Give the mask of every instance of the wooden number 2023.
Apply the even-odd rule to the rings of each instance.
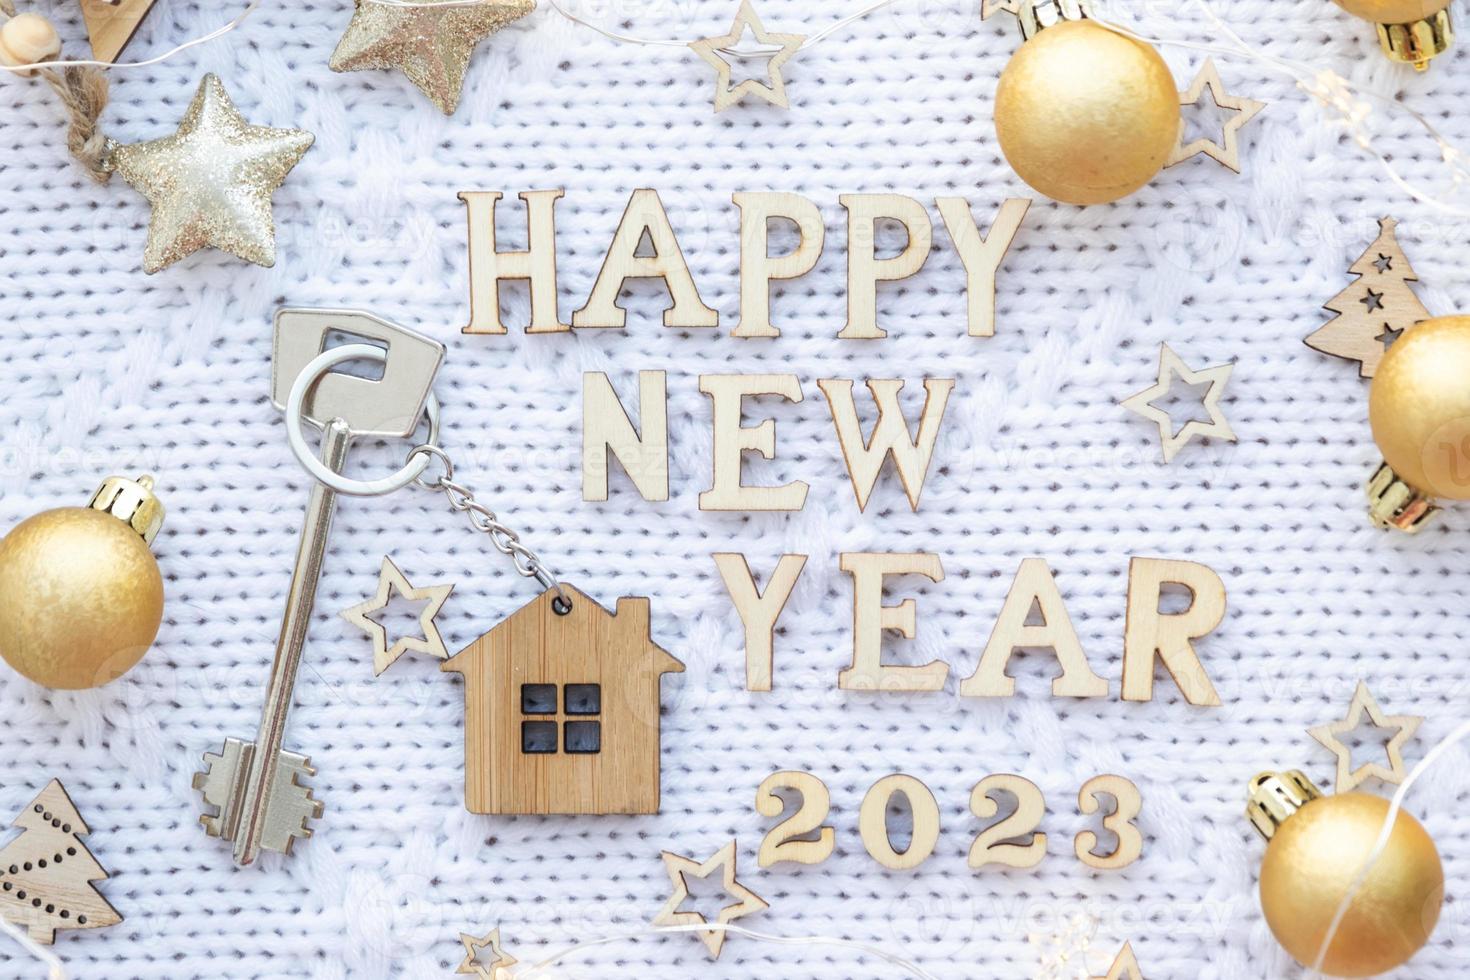
[[[881,778],[865,795],[859,815],[859,832],[866,850],[882,866],[895,870],[915,869],[933,853],[939,835],[939,809],[932,791],[912,776],[897,774]],[[1047,834],[1038,831],[1046,810],[1043,792],[1032,782],[1015,774],[996,774],[985,777],[972,789],[970,811],[982,820],[993,819],[1000,811],[999,794],[1010,795],[1016,802],[1015,811],[979,832],[970,849],[968,863],[975,870],[992,864],[1024,869],[1036,867],[1046,855]],[[835,849],[835,830],[823,824],[830,812],[830,794],[822,781],[809,773],[783,770],[765,779],[757,790],[756,808],[764,817],[781,816],[787,806],[778,793],[781,789],[801,797],[796,809],[766,835],[758,851],[761,868],[787,862],[814,865],[826,860]],[[1090,829],[1079,832],[1074,841],[1075,856],[1086,866],[1103,870],[1118,870],[1131,864],[1141,856],[1143,837],[1133,821],[1141,812],[1142,798],[1134,782],[1118,775],[1100,775],[1088,781],[1079,792],[1079,809],[1085,816],[1097,813],[1101,807],[1100,796],[1111,796],[1117,806],[1102,818],[1102,828],[1117,836],[1117,845],[1110,854],[1097,855],[1098,834]],[[912,814],[912,837],[904,851],[895,850],[889,837],[886,815],[894,796],[905,796]]]

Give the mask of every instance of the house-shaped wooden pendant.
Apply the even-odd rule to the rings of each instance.
[[[464,675],[466,714],[465,786],[468,811],[485,814],[655,814],[660,808],[660,699],[662,674],[683,672],[685,665],[651,641],[649,599],[623,597],[612,614],[577,589],[563,585],[573,607],[564,614],[557,612],[555,590],[546,591],[440,667]]]

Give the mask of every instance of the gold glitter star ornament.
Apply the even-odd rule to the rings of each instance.
[[[465,76],[474,48],[487,37],[533,11],[536,0],[489,0],[467,5],[461,0],[419,0],[416,6],[401,5],[390,0],[357,0],[355,14],[331,57],[329,67],[336,72],[397,68],[447,115],[453,114],[460,101]]]
[[[293,129],[275,129],[249,124],[235,108],[218,76],[207,74],[174,135],[148,142],[129,145],[110,143],[106,165],[151,201],[152,215],[144,257],[144,271],[153,274],[205,247],[217,248],[258,265],[269,267],[275,262],[275,232],[270,198],[315,140],[311,133]]]

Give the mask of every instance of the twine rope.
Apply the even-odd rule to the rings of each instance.
[[[107,183],[112,175],[105,161],[108,154],[108,139],[99,129],[98,120],[109,101],[109,85],[103,70],[95,65],[69,64],[58,66],[49,64],[44,67],[37,67],[36,72],[56,93],[69,120],[66,142],[69,151],[83,166],[89,176],[99,183]],[[9,18],[17,15],[14,0],[0,0],[0,10]]]

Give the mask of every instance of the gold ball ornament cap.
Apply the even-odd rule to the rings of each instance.
[[[1427,498],[1470,500],[1470,316],[1429,319],[1409,329],[1387,350],[1370,388],[1369,413],[1373,436],[1390,472],[1376,474],[1369,488],[1371,513],[1378,524],[1416,530],[1431,511]],[[1412,526],[1404,526],[1409,517],[1422,514]]]
[[[1299,772],[1258,777],[1252,784],[1252,807],[1279,808],[1261,868],[1260,893],[1263,912],[1276,939],[1299,963],[1313,965],[1336,910],[1377,840],[1390,807],[1387,799],[1358,792],[1314,797],[1316,790]],[[1444,889],[1443,867],[1433,840],[1415,818],[1401,810],[1385,850],[1350,905],[1323,963],[1323,971],[1333,977],[1371,977],[1403,965],[1427,942],[1439,919]],[[1306,793],[1293,777],[1299,777],[1311,790]]]
[[[161,526],[163,511],[146,480],[109,480],[101,487],[90,506],[53,509],[25,519],[0,540],[0,658],[35,683],[55,689],[87,689],[111,682],[135,665],[153,643],[162,620],[164,599],[162,576],[147,543]]]
[[[1022,45],[1003,72],[996,93],[995,122],[1001,149],[1016,173],[1036,191],[1061,202],[1082,205],[1113,202],[1143,187],[1162,169],[1177,144],[1181,122],[1177,84],[1161,56],[1150,46],[1118,34],[1090,20],[1071,20],[1047,27]]]
[[[1414,65],[1419,71],[1427,69],[1432,59],[1449,50],[1454,41],[1453,21],[1450,10],[1451,0],[1334,0],[1343,10],[1377,25],[1381,46],[1389,59]]]

